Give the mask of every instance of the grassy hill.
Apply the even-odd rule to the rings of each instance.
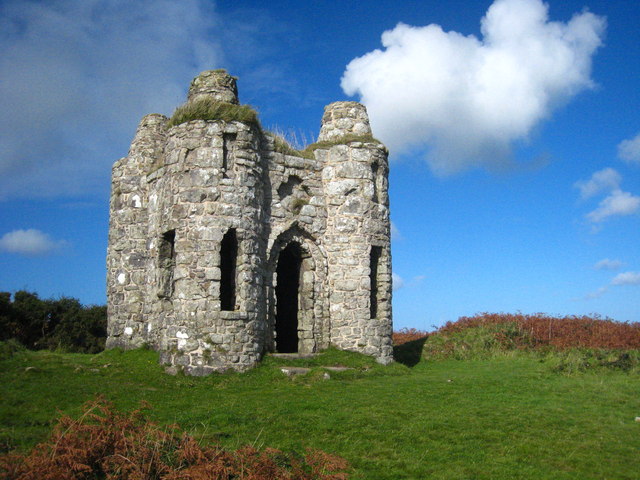
[[[361,355],[330,350],[315,359],[290,361],[268,357],[261,366],[245,374],[229,374],[198,378],[164,375],[154,352],[142,350],[128,352],[108,351],[93,355],[22,350],[4,344],[0,362],[0,448],[26,450],[45,439],[60,414],[81,415],[83,403],[101,396],[123,413],[137,409],[142,401],[150,403],[149,418],[161,425],[176,423],[202,444],[216,443],[228,449],[250,446],[300,452],[310,447],[344,457],[352,466],[350,478],[375,479],[637,479],[640,475],[640,422],[634,421],[640,414],[640,377],[636,369],[637,350],[629,349],[552,348],[547,345],[536,347],[529,329],[525,346],[520,344],[524,330],[511,321],[475,324],[462,328],[450,326],[427,338],[405,338],[408,342],[396,348],[397,357],[404,362],[384,367]],[[289,378],[279,370],[284,365],[305,365],[311,368],[308,374]],[[323,369],[336,364],[352,368],[341,372]]]

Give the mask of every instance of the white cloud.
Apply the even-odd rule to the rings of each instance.
[[[597,223],[601,222],[607,218],[613,216],[622,216],[634,214],[640,210],[640,197],[631,194],[631,193],[616,189],[612,193],[602,200],[597,208],[587,214],[587,219],[593,223]]]
[[[618,146],[618,155],[621,159],[626,161],[630,163],[636,163],[640,164],[640,133],[637,136],[630,140],[625,140],[621,142]]]
[[[601,287],[599,288],[595,291],[590,293],[585,296],[585,300],[590,300],[599,298],[603,296],[608,291],[608,287],[604,286],[606,287]]]
[[[583,199],[587,199],[603,191],[610,191],[618,188],[622,178],[618,172],[612,168],[605,168],[605,169],[595,172],[589,180],[576,182],[574,186],[580,190],[581,198]]]
[[[482,38],[444,31],[436,24],[420,27],[399,24],[382,35],[383,50],[375,50],[350,62],[342,78],[342,88],[349,95],[359,94],[369,113],[374,133],[394,151],[412,148],[428,148],[427,160],[436,174],[451,174],[478,166],[493,168],[508,164],[512,142],[526,139],[534,127],[551,114],[554,108],[593,84],[590,78],[592,55],[601,44],[606,19],[587,12],[577,14],[567,23],[548,21],[548,6],[539,0],[495,0],[481,22]]]
[[[402,277],[396,273],[392,273],[392,288],[394,291],[404,287],[405,283]]]
[[[107,189],[110,165],[124,153],[142,115],[153,112],[169,114],[183,99],[188,82],[199,71],[217,66],[222,54],[210,37],[216,26],[216,16],[211,3],[204,0],[156,0],[152,2],[132,2],[128,0],[9,0],[0,5],[0,102],[5,113],[0,119],[0,192],[7,196],[63,195]]]
[[[601,260],[594,265],[595,270],[616,270],[623,266],[623,262],[616,260],[612,260],[608,258],[604,258],[606,259]]]
[[[402,239],[402,236],[399,230],[396,225],[392,220],[391,222],[391,228],[390,226],[391,232],[391,239],[394,240],[398,240]]]
[[[611,284],[616,286],[627,285],[640,285],[640,272],[633,272],[629,271],[631,272],[626,272],[618,274],[612,281]]]
[[[15,230],[4,235],[0,239],[0,249],[7,252],[20,254],[28,256],[46,255],[66,245],[66,241],[55,241],[48,235],[36,229],[29,229],[25,230]]]

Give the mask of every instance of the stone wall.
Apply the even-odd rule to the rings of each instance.
[[[108,258],[108,298],[109,330],[108,347],[133,348],[147,343],[161,352],[161,362],[196,376],[226,369],[244,370],[256,364],[264,353],[278,350],[315,352],[331,345],[375,356],[381,363],[391,362],[391,282],[387,152],[383,145],[372,139],[365,107],[355,102],[337,102],[325,108],[319,146],[312,159],[276,152],[274,138],[255,126],[236,121],[194,120],[169,128],[166,117],[151,114],[142,120],[128,156],[114,164]],[[236,79],[221,71],[204,72],[191,83],[189,103],[208,98],[237,105]]]

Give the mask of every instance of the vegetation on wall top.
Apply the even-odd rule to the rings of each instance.
[[[208,98],[202,98],[197,100],[186,103],[176,108],[167,125],[171,127],[194,120],[222,120],[228,122],[237,121],[252,125],[260,128],[260,124],[257,113],[250,105],[237,105],[218,101]]]

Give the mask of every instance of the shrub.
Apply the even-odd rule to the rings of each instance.
[[[28,454],[7,454],[0,456],[0,478],[7,480],[19,479],[66,480],[99,478],[118,479],[170,480],[187,479],[243,479],[262,480],[273,479],[310,480],[315,479],[338,480],[347,478],[348,463],[344,460],[321,451],[308,451],[306,455],[287,454],[275,449],[260,450],[247,446],[234,451],[227,451],[218,446],[203,447],[176,426],[161,427],[147,420],[142,408],[126,415],[115,412],[111,405],[97,401],[85,406],[84,412],[78,420],[65,416],[60,419],[48,441],[37,446]]]
[[[260,125],[256,111],[248,105],[238,105],[222,102],[207,98],[203,98],[192,102],[188,102],[176,109],[168,122],[169,127],[195,120],[222,120],[228,122],[237,121],[256,126],[259,129]]]
[[[408,342],[422,339],[429,336],[428,332],[418,330],[414,328],[404,328],[400,330],[393,332],[393,345],[398,346]]]
[[[0,340],[14,340],[31,349],[63,349],[71,352],[96,353],[104,349],[107,323],[106,306],[82,306],[77,299],[66,297],[56,299],[42,300],[34,293],[19,291],[14,294],[12,302],[10,293],[0,292]]]
[[[21,343],[14,339],[10,339],[5,341],[0,341],[0,360],[4,360],[12,357],[18,352],[26,350],[26,349]]]

